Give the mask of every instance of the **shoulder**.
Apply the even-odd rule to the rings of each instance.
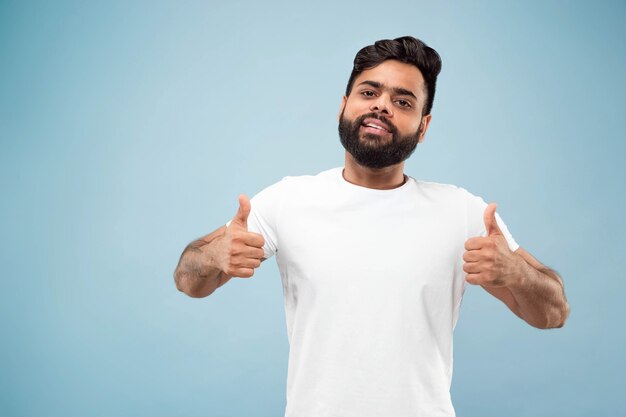
[[[462,200],[481,199],[464,188],[456,185],[436,182],[420,180],[414,179],[418,192],[422,194],[424,197],[434,199],[453,200],[457,201]]]
[[[333,168],[321,172],[315,175],[303,175],[285,176],[277,183],[272,186],[293,191],[297,190],[314,188],[319,186],[323,186],[336,180],[337,176],[341,176],[341,168]]]
[[[317,188],[324,187],[327,183],[331,182],[341,168],[335,168],[323,171],[316,175],[291,175],[285,176],[278,181],[268,186],[262,190],[255,196],[256,198],[263,197],[280,197],[284,195],[290,195],[292,196],[297,193],[309,192]]]
[[[341,172],[342,168],[338,167],[325,170],[315,175],[308,175],[286,176],[282,178],[281,182],[283,181],[292,184],[307,184],[323,182],[332,180],[338,176]]]

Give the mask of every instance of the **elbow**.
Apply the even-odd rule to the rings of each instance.
[[[181,292],[192,298],[202,298],[206,297],[214,291],[208,291],[202,288],[198,289],[193,287],[190,283],[191,281],[187,275],[179,269],[177,268],[174,274],[174,279],[177,289]]]
[[[175,284],[177,289],[180,291],[186,293],[185,288],[183,284],[184,280],[183,274],[178,267],[177,267],[173,275]]]
[[[542,323],[530,323],[535,327],[542,329],[549,329],[562,328],[565,324],[570,313],[570,306],[566,301],[563,306],[553,308],[551,312],[547,315]]]
[[[565,302],[564,305],[561,310],[560,319],[555,327],[556,328],[562,328],[567,320],[569,316],[570,312],[570,308],[569,303]]]
[[[204,298],[210,295],[215,291],[213,290],[188,290],[186,291],[181,291],[183,292],[187,295],[192,298]]]

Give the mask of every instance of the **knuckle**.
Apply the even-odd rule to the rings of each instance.
[[[240,244],[233,244],[230,248],[230,255],[233,256],[239,256],[242,252],[242,248]]]

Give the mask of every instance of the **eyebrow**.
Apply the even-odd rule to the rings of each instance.
[[[409,90],[399,87],[391,87],[390,90],[394,93],[399,95],[403,95],[410,96],[417,100],[417,98],[414,93]],[[375,88],[380,89],[385,89],[386,87],[385,85],[379,82],[368,80],[366,80],[358,84],[359,86],[363,84],[369,85]]]

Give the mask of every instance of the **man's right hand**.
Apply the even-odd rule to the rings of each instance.
[[[246,278],[252,277],[254,273],[254,269],[259,267],[264,257],[263,244],[264,246],[264,239],[262,235],[248,231],[247,225],[247,221],[251,208],[251,204],[247,196],[243,195],[239,195],[239,209],[221,237],[217,239],[216,246],[218,246],[216,253],[216,266],[228,276]]]

